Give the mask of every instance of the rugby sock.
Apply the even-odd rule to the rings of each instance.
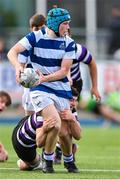
[[[65,163],[73,161],[73,154],[72,154],[68,156],[63,155],[63,158],[64,162],[67,162]]]
[[[43,156],[45,160],[49,161],[53,161],[54,157],[54,152],[50,153],[49,154],[44,151],[44,155]]]

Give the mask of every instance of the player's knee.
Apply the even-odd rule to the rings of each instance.
[[[67,129],[61,128],[59,133],[59,137],[63,139],[64,137],[65,139],[68,134],[69,136],[69,133]]]

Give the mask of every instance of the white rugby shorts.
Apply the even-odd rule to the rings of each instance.
[[[70,102],[69,100],[64,98],[58,97],[54,94],[40,91],[31,91],[30,94],[32,103],[34,107],[34,111],[37,112],[38,112],[42,110],[46,107],[50,105],[50,104],[54,104],[57,110],[60,111],[64,110],[65,109],[70,109]]]

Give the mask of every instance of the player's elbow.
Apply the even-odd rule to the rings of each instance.
[[[73,136],[75,140],[80,140],[81,139],[81,135],[78,133],[76,134],[73,135]]]
[[[10,59],[11,55],[11,49],[7,54],[8,59]]]
[[[8,52],[7,54],[8,60],[12,62],[13,57],[15,53],[15,51],[12,47]]]
[[[79,129],[75,129],[77,130],[73,133],[72,134],[75,140],[80,140],[82,137],[82,130],[80,126]]]
[[[44,147],[45,143],[45,139],[39,138],[40,139],[36,138],[36,144],[38,148],[40,148]]]
[[[75,135],[74,136],[75,141],[76,140],[80,140],[81,139],[81,135],[79,134]]]
[[[62,76],[66,77],[67,75],[68,77],[69,69],[64,67],[65,68],[60,69],[63,70],[61,72]]]

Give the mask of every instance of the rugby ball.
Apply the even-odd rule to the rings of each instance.
[[[36,86],[36,85],[39,81],[40,77],[39,76],[33,68],[26,68],[25,67],[24,72],[21,73],[20,82],[21,85],[26,88],[30,88]]]

